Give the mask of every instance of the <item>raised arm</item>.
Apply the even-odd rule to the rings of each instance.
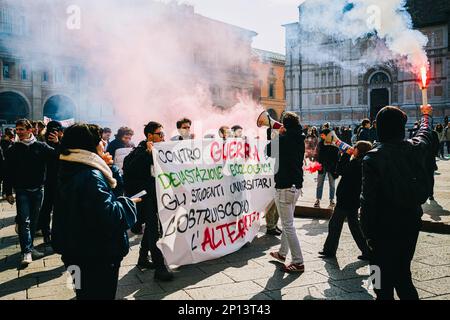
[[[421,109],[422,114],[422,118],[419,130],[415,137],[410,140],[415,147],[423,150],[427,150],[427,149],[431,150],[433,138],[432,131],[432,115],[433,109],[429,104],[428,106],[422,106]]]

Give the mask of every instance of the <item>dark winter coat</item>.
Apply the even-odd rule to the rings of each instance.
[[[75,262],[85,261],[90,263],[101,262],[120,262],[129,251],[129,242],[127,232],[136,221],[136,206],[130,199],[116,196],[103,175],[99,170],[86,165],[61,161],[58,182],[58,189],[56,195],[53,219],[52,238],[53,249],[62,256],[64,262],[69,264]]]

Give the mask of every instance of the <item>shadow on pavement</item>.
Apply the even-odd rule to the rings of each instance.
[[[242,249],[237,252],[218,259],[194,265],[184,266],[174,270],[174,280],[170,282],[161,282],[154,280],[154,270],[148,270],[142,271],[135,266],[130,266],[125,274],[119,281],[119,285],[116,298],[121,299],[130,298],[138,300],[144,299],[149,300],[155,299],[159,300],[174,294],[180,294],[180,291],[196,284],[218,274],[228,268],[242,268],[248,265],[249,260],[256,259],[267,255],[266,251],[280,243],[280,238],[263,236],[254,240],[253,243],[245,245]],[[187,293],[185,296],[179,297],[172,296],[170,299],[189,299]]]

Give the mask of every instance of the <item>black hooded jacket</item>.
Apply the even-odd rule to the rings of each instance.
[[[419,230],[421,223],[421,217],[423,213],[421,205],[427,197],[431,195],[432,181],[432,170],[429,159],[432,153],[432,141],[431,118],[424,116],[421,126],[416,136],[412,139],[378,143],[373,150],[368,153],[363,161],[363,173],[361,203],[361,220],[363,231],[368,239],[377,239],[398,236],[400,232],[407,230]]]
[[[303,165],[305,150],[305,137],[300,126],[296,129],[288,129],[286,134],[280,136],[276,139],[268,144],[266,151],[268,156],[276,159],[275,172],[275,189],[286,189],[291,188],[294,184],[298,190],[303,187]]]

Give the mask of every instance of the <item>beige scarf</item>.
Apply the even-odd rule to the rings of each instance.
[[[113,177],[111,169],[99,155],[85,150],[77,149],[69,149],[70,155],[60,155],[60,160],[64,161],[84,164],[99,170],[104,176],[107,180],[109,184],[112,189],[116,188],[118,182]]]

